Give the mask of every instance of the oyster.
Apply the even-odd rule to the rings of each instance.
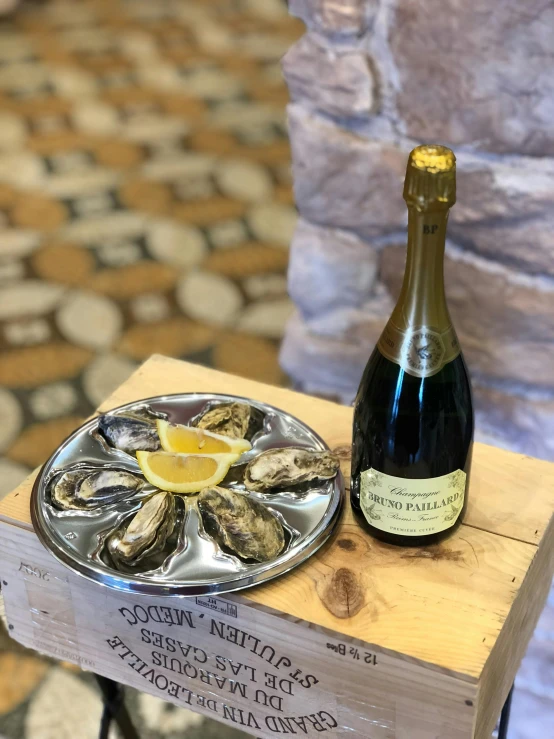
[[[123,415],[145,421],[155,426],[157,419],[162,419],[167,420],[167,414],[162,412],[154,411],[148,404],[144,404],[135,407],[134,409],[126,411]]]
[[[253,491],[262,492],[276,488],[282,488],[317,479],[330,479],[336,476],[340,466],[338,458],[326,451],[311,451],[306,449],[289,447],[280,449],[271,449],[262,453],[247,464],[244,474],[244,482],[247,489]]]
[[[210,408],[193,421],[193,425],[210,431],[237,439],[250,438],[260,429],[263,423],[263,416],[262,412],[245,403],[233,402],[219,404]]]
[[[128,471],[113,469],[80,468],[66,471],[53,481],[51,489],[51,500],[56,507],[62,509],[94,509],[127,498],[143,489],[145,482],[141,477]]]
[[[203,490],[198,497],[198,505],[206,532],[211,536],[223,547],[231,551],[243,559],[265,562],[270,561],[281,553],[285,545],[284,529],[278,518],[263,505],[244,494],[220,487],[210,487]]]
[[[137,564],[143,559],[158,553],[163,549],[175,526],[176,520],[176,512],[174,496],[166,492],[158,492],[148,499],[130,521],[111,534],[107,543],[108,551],[116,562],[120,562],[128,566]]]
[[[113,415],[107,414],[99,417],[98,424],[98,431],[110,446],[130,454],[140,451],[158,451],[161,447],[156,427],[153,421],[145,420],[144,415]]]

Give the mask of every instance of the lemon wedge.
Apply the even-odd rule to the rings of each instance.
[[[136,454],[138,463],[146,479],[153,485],[162,490],[175,493],[188,494],[196,493],[207,487],[216,485],[224,479],[231,465],[239,458],[240,454],[215,454],[209,455],[187,454],[177,454],[164,451],[147,452],[139,450]]]
[[[167,421],[158,419],[157,424],[157,429],[163,450],[170,452],[202,455],[225,454],[235,454],[239,455],[251,449],[251,443],[244,439],[235,439],[198,428],[182,425],[172,424]]]

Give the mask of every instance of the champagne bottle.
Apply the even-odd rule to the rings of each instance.
[[[419,146],[411,152],[408,162],[404,190],[408,211],[408,252],[402,289],[396,306],[365,368],[355,403],[351,489],[351,504],[359,519],[372,535],[388,543],[402,545],[425,545],[437,542],[453,531],[461,522],[465,512],[472,451],[474,423],[470,379],[448,311],[444,290],[443,267],[447,221],[450,207],[455,203],[455,157],[450,149],[440,146]]]

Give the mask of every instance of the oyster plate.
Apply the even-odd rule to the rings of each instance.
[[[323,545],[331,535],[338,521],[344,495],[344,482],[340,472],[332,479],[307,481],[298,486],[280,487],[270,492],[249,491],[244,484],[244,471],[247,463],[269,449],[300,447],[311,451],[326,452],[328,448],[324,441],[304,423],[282,410],[260,402],[235,396],[214,394],[177,394],[144,399],[109,411],[108,416],[159,417],[178,424],[194,424],[209,410],[221,404],[248,403],[262,421],[251,439],[252,449],[242,455],[219,486],[247,495],[277,517],[284,528],[285,548],[269,562],[258,562],[241,558],[226,548],[207,532],[198,505],[198,495],[176,496],[175,530],[163,539],[165,550],[151,557],[141,555],[139,566],[130,566],[123,560],[112,557],[113,541],[123,537],[127,527],[156,489],[145,481],[131,493],[125,489],[118,497],[110,487],[102,505],[68,509],[56,504],[52,491],[64,475],[82,470],[89,481],[98,482],[98,473],[112,470],[143,477],[135,457],[110,445],[99,431],[99,417],[91,419],[65,440],[40,471],[33,489],[31,511],[34,528],[43,545],[60,561],[77,574],[115,589],[152,595],[199,595],[234,591],[269,580],[302,563]],[[88,495],[91,484],[87,483],[85,491]]]

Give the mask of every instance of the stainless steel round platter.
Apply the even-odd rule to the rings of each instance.
[[[322,439],[301,421],[275,407],[235,396],[208,394],[179,394],[150,398],[114,409],[109,415],[149,412],[173,423],[188,424],[216,404],[234,402],[247,403],[259,412],[260,427],[251,439],[252,449],[241,456],[220,485],[249,495],[264,505],[279,518],[284,528],[286,544],[281,554],[271,561],[260,563],[244,560],[221,548],[206,532],[194,495],[180,496],[172,551],[153,569],[118,568],[105,554],[107,537],[140,509],[142,501],[156,490],[149,485],[131,497],[91,510],[60,510],[52,504],[50,490],[63,470],[84,468],[118,469],[141,474],[135,457],[109,446],[98,432],[98,418],[90,420],[65,441],[42,468],[33,490],[31,510],[35,530],[41,541],[55,557],[76,573],[112,588],[152,595],[194,595],[233,591],[266,581],[293,568],[307,559],[329,538],[339,518],[344,488],[341,472],[335,479],[308,483],[269,493],[247,492],[241,479],[245,464],[263,451],[274,448],[299,447],[322,452],[329,449]]]

